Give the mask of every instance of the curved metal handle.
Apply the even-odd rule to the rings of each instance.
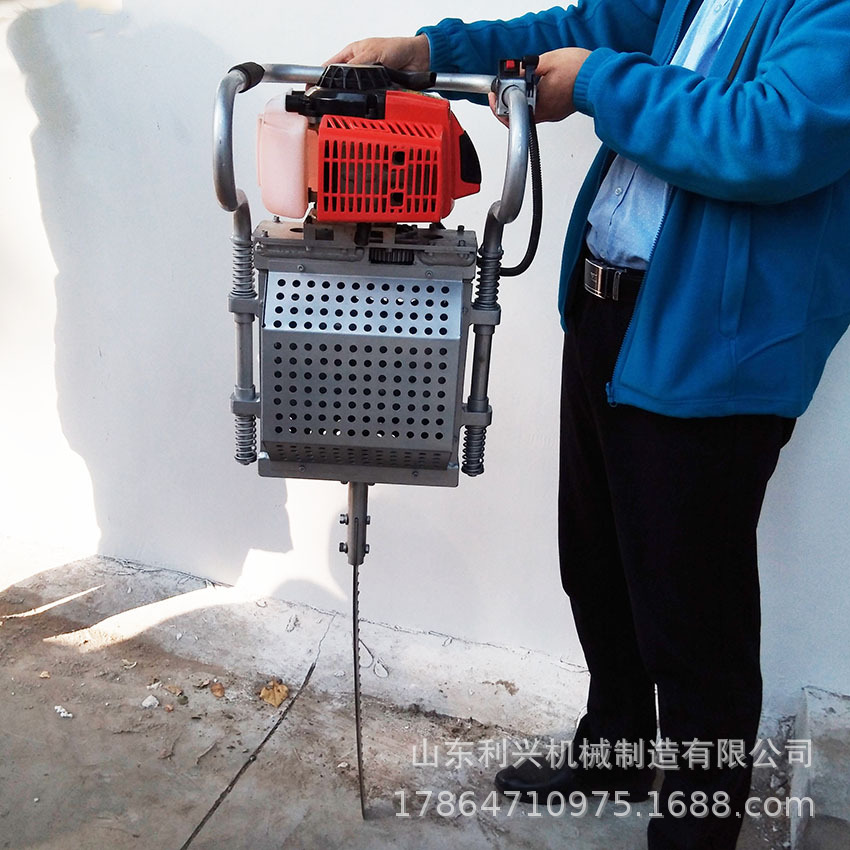
[[[511,85],[503,89],[502,97],[510,115],[507,162],[501,200],[493,204],[490,211],[501,224],[508,224],[516,219],[520,211],[524,197],[528,164],[530,117],[525,91],[518,85]]]
[[[220,82],[216,96],[213,122],[214,130],[213,171],[216,196],[221,206],[226,210],[233,212],[239,207],[234,171],[232,137],[234,104],[236,95],[246,87],[248,81],[246,75],[238,70],[231,70]]]

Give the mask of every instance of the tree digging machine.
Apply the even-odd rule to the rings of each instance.
[[[486,431],[492,419],[488,388],[492,338],[500,319],[499,276],[520,274],[531,264],[539,236],[543,201],[534,119],[536,57],[502,61],[495,76],[401,72],[381,65],[319,67],[246,63],[232,68],[219,84],[214,115],[214,182],[219,205],[233,213],[233,273],[229,304],[236,326],[236,383],[231,402],[236,434],[236,460],[245,465],[256,462],[261,476],[334,480],[348,484],[348,512],[340,517],[348,538],[339,545],[352,567],[355,714],[361,810],[366,817],[360,713],[359,628],[359,568],[367,553],[368,487],[376,483],[457,487],[460,470],[471,477],[483,474]],[[484,95],[496,93],[497,113],[510,119],[503,195],[489,208],[480,248],[475,233],[460,226],[450,231],[440,223],[458,198],[477,192],[482,178],[475,149],[439,92]],[[264,207],[274,216],[253,229],[246,194],[235,183],[232,132],[235,96],[263,82],[292,84],[286,92],[270,100],[258,122],[258,174]],[[514,268],[501,267],[503,227],[518,218],[531,160],[533,211],[531,235],[524,259]],[[474,340],[469,392],[464,403],[464,376],[470,327]],[[254,380],[254,321],[259,327],[259,391]],[[460,463],[460,429],[465,429]]]

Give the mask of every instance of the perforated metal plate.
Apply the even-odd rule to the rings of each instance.
[[[456,470],[460,407],[466,334],[462,308],[469,298],[469,283],[462,280],[339,275],[270,271],[266,280],[261,342],[261,442],[270,462],[302,465],[304,477],[329,477],[320,466],[347,467],[354,481],[358,470],[372,481],[399,481],[398,470]]]

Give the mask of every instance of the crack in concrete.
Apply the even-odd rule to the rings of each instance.
[[[335,617],[332,617],[324,633],[317,644],[316,656],[310,666],[298,690],[269,731],[247,759],[210,808],[179,850],[187,850],[215,812],[231,792],[246,771],[257,759],[261,751],[277,730],[308,684],[318,663],[321,653],[322,644],[327,636]]]
[[[330,619],[329,620],[325,630],[317,645],[317,652],[314,666],[319,660],[323,643],[329,633],[332,626],[337,618],[338,614],[333,612],[329,612]]]
[[[480,641],[443,633],[436,630],[416,629],[360,616],[360,623],[375,626],[408,635],[424,637],[428,636],[441,638],[445,641],[444,646],[455,642],[472,647],[482,647],[509,652],[518,655],[542,657],[557,667],[573,672],[586,672],[587,668],[583,665],[556,657],[542,651],[522,646],[511,646],[489,641]],[[190,580],[212,587],[233,588],[230,584],[196,576],[172,567],[145,563],[128,559],[111,556],[100,555],[95,556],[96,560],[104,561],[112,565],[117,565],[128,571],[125,575],[143,573],[163,573],[181,576],[181,583]],[[304,603],[275,599],[285,604],[294,605],[331,618],[331,624],[339,617],[348,615],[341,612]]]

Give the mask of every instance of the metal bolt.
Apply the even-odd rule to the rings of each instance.
[[[348,546],[345,542],[341,542],[339,545],[339,552],[342,553],[347,554],[348,550]]]
[[[433,278],[433,272],[429,270],[427,271],[426,272],[426,277],[429,278]]]
[[[365,554],[369,554],[370,552],[370,546],[369,544],[365,544],[364,548],[364,552]]]
[[[371,518],[372,517],[368,516],[366,518],[366,524],[368,527],[371,523]]]
[[[267,230],[263,230],[262,233],[263,237],[268,238],[269,234],[269,231]]]
[[[462,239],[457,242],[459,247],[465,247],[466,245],[466,241]]]
[[[279,215],[274,215],[273,218],[274,222],[279,223],[280,223],[281,220]]]
[[[340,514],[339,521],[340,525],[348,525],[349,523],[349,519],[348,515],[343,513],[344,514]]]
[[[303,465],[299,465],[298,469],[300,473],[301,472],[305,472],[306,471],[306,467]]]
[[[299,264],[296,269],[300,272],[304,272],[305,271],[305,267],[303,264]]]
[[[413,470],[412,472],[412,476],[414,477],[418,477],[419,473],[418,470]]]

